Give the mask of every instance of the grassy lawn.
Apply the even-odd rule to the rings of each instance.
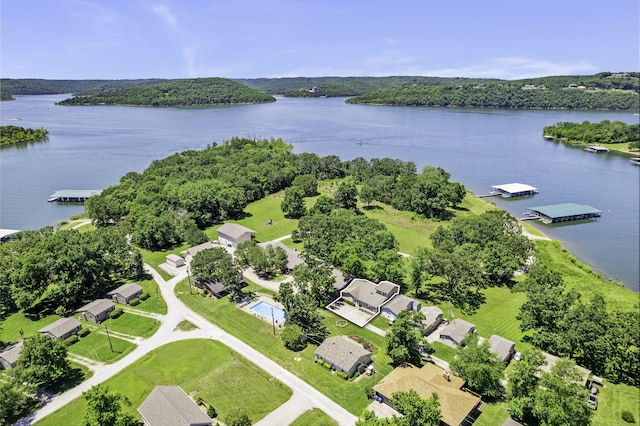
[[[148,250],[138,247],[138,248],[141,253],[144,263],[148,264],[154,268],[166,281],[172,278],[172,276],[163,270],[159,268],[159,264],[165,263],[167,254],[173,254],[180,255],[180,253],[187,250],[190,246],[189,244],[185,243],[181,245],[173,247],[169,249],[161,251],[152,251]]]
[[[195,339],[185,341],[173,342],[151,352],[104,383],[112,390],[124,394],[133,404],[125,409],[139,419],[136,409],[148,395],[156,385],[180,385],[195,401],[199,396],[206,402],[214,406],[220,418],[224,418],[232,408],[242,407],[254,423],[289,399],[292,394],[291,390],[245,359],[220,343],[211,340]],[[86,406],[84,398],[79,398],[37,423],[39,425],[81,425]]]
[[[112,352],[107,335],[97,330],[93,330],[90,334],[82,338],[76,343],[68,347],[69,353],[93,359],[100,362],[107,363],[112,363],[120,359],[133,350],[137,346],[129,342],[112,336],[110,338],[113,349]],[[104,331],[104,326],[101,326],[101,331]]]
[[[600,392],[598,395],[598,407],[593,416],[593,425],[613,425],[617,426],[630,425],[621,419],[622,411],[627,410],[633,414],[636,424],[640,421],[640,392],[638,388],[622,384],[612,384],[605,381],[605,386],[600,388]]]
[[[339,424],[325,413],[319,409],[315,408],[307,411],[300,416],[292,423],[288,426],[336,426]]]
[[[132,308],[152,313],[163,314],[167,314],[167,307],[165,302],[160,293],[158,285],[152,278],[148,280],[138,281],[137,283],[142,287],[144,292],[148,293],[151,296],[145,300],[140,302],[140,304]]]
[[[272,325],[240,310],[226,298],[219,300],[188,294],[188,284],[184,281],[175,288],[178,296],[186,305],[226,331],[240,339],[276,362],[284,368],[301,378],[354,414],[359,415],[369,402],[364,391],[371,381],[364,377],[360,381],[350,382],[342,379],[314,363],[316,345],[311,344],[303,351],[293,352],[285,348],[278,336],[273,334]],[[357,334],[372,342],[375,346],[374,354],[376,371],[375,380],[378,381],[392,370],[387,356],[384,352],[384,338],[369,331],[350,324],[343,328],[337,326],[335,322],[341,318],[323,309],[322,314],[326,318],[325,322],[332,335],[346,335]]]
[[[437,341],[430,344],[432,349],[434,350],[433,355],[436,357],[448,362],[451,362],[456,354],[457,354],[457,350]]]
[[[37,320],[33,320],[27,317],[21,312],[17,312],[5,318],[0,324],[0,341],[9,343],[10,342],[15,342],[23,338],[36,334],[38,330],[52,323],[60,318],[58,315],[50,315]],[[20,332],[22,329],[22,335]]]
[[[484,404],[484,405],[481,409],[482,414],[478,418],[473,424],[475,426],[491,426],[502,425],[503,423],[509,416],[507,409],[506,403],[502,402],[489,402]]]
[[[115,319],[110,319],[104,322],[107,326],[109,330],[131,335],[147,338],[154,334],[160,325],[160,322],[152,318],[142,316],[131,313],[124,312],[121,316]]]

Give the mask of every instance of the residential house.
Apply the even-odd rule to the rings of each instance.
[[[322,360],[331,364],[334,370],[343,372],[350,377],[357,371],[362,372],[371,361],[371,353],[360,344],[345,336],[334,336],[326,339],[316,350],[315,356],[317,360]]]
[[[206,242],[195,246],[194,246],[181,253],[182,257],[186,259],[191,259],[198,253],[203,250],[213,248],[216,246],[211,242]]]
[[[441,424],[455,426],[474,423],[468,420],[477,415],[482,403],[479,395],[463,390],[464,380],[451,374],[431,363],[427,363],[421,368],[408,364],[396,368],[373,387],[376,394],[376,399],[394,408],[391,399],[393,394],[397,392],[406,392],[413,389],[423,399],[430,398],[433,393],[437,394],[439,398],[441,417]]]
[[[383,305],[380,310],[380,314],[385,317],[393,321],[398,317],[401,311],[421,311],[421,303],[407,296],[401,294],[397,294]]]
[[[117,288],[107,293],[107,296],[115,302],[128,305],[132,299],[137,298],[143,293],[143,289],[140,285],[133,283],[127,283],[129,284],[124,284]]]
[[[165,259],[165,263],[174,268],[178,268],[184,266],[185,264],[184,258],[175,254],[168,254]]]
[[[282,248],[285,252],[287,256],[287,262],[285,267],[287,273],[291,273],[295,266],[299,265],[304,263],[299,251],[290,248],[285,245],[279,241],[271,241],[267,242],[258,244],[263,249],[269,246]]]
[[[109,318],[109,314],[115,309],[115,305],[111,300],[107,299],[98,299],[76,310],[81,316],[84,320],[96,323],[100,323],[105,320]]]
[[[379,313],[380,307],[392,297],[399,293],[400,286],[389,281],[381,281],[378,285],[366,279],[357,278],[351,281],[349,285],[341,291],[341,299],[349,300],[358,307],[377,313]]]
[[[496,335],[492,335],[488,341],[490,345],[490,350],[498,356],[503,362],[508,363],[512,357],[515,352],[515,343],[500,336]]]
[[[255,231],[238,224],[232,223],[226,223],[221,226],[217,229],[218,234],[218,238],[221,244],[236,248],[238,244],[246,241],[251,240]]]
[[[229,293],[230,287],[225,285],[217,279],[203,279],[195,276],[194,281],[194,285],[198,288],[202,289],[206,291],[213,296],[217,298],[223,297]],[[242,288],[246,285],[242,277],[240,284]]]
[[[440,342],[454,348],[462,345],[467,334],[475,332],[475,325],[461,319],[456,318],[440,332]]]
[[[143,423],[147,426],[212,426],[212,421],[209,417],[184,391],[180,386],[156,386],[138,408]]]
[[[82,329],[82,325],[77,319],[73,318],[61,318],[56,321],[52,323],[47,326],[42,328],[38,331],[54,339],[64,340],[73,335],[78,333]]]
[[[421,311],[425,318],[423,322],[424,328],[424,334],[428,335],[438,328],[438,326],[442,323],[443,317],[443,312],[439,307],[435,306],[429,306],[427,307],[422,307]]]
[[[3,369],[8,370],[15,367],[16,363],[18,359],[23,346],[23,342],[21,339],[20,341],[12,345],[5,347],[1,353],[0,351],[0,365]]]
[[[540,378],[542,372],[550,372],[551,368],[555,365],[559,358],[546,352],[542,352],[545,358],[546,364],[540,366],[536,374],[536,377]],[[576,365],[581,377],[576,383],[582,386],[589,387],[590,383],[591,371],[583,367]]]

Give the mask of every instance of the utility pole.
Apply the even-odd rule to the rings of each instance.
[[[110,335],[108,331],[107,324],[105,323],[104,325],[105,329],[108,339],[110,346],[111,352],[114,352],[111,339],[110,340]]]
[[[273,307],[271,307],[272,324],[273,328],[273,333],[275,337],[276,334],[275,325],[274,312]]]
[[[188,276],[189,288],[190,296],[192,293],[192,287],[190,275],[190,268],[191,267],[187,266],[187,272]]]

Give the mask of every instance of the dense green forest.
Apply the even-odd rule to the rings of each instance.
[[[199,106],[229,104],[240,104],[274,102],[273,97],[231,80],[218,78],[207,78],[205,79],[194,79],[174,80],[148,85],[117,89],[108,89],[95,94],[79,95],[59,102],[60,105],[127,105],[150,106]]]
[[[1,92],[0,95],[0,101],[4,101],[15,100],[15,99],[11,94],[3,92]]]
[[[14,95],[34,95],[55,94],[76,93],[117,89],[142,85],[156,84],[167,80],[153,79],[127,80],[58,80],[36,79],[3,79],[0,80],[0,89],[3,95],[7,94]]]
[[[548,87],[544,85],[524,84],[518,81],[474,85],[466,84],[444,86],[432,86],[416,84],[387,89],[349,99],[347,103],[362,104],[404,106],[433,106],[456,107],[494,108],[571,109],[637,110],[639,106],[638,92],[634,90],[614,90],[580,86],[575,83],[559,88]]]
[[[0,146],[8,144],[45,140],[47,136],[48,132],[46,129],[33,129],[16,126],[0,126]]]
[[[590,123],[588,120],[582,123],[566,122],[560,122],[550,126],[546,126],[543,131],[543,135],[566,140],[570,142],[595,143],[611,144],[616,143],[629,143],[629,149],[638,149],[640,146],[640,124],[629,125],[619,121],[614,121],[604,120],[598,123]]]

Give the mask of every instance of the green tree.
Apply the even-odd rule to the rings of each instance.
[[[0,425],[11,425],[21,417],[27,414],[30,409],[35,405],[36,401],[28,395],[33,394],[21,381],[15,374],[7,374],[0,381],[0,407]]]
[[[224,248],[218,247],[203,250],[196,254],[191,262],[191,270],[194,276],[207,280],[216,280],[228,287],[233,291],[236,297],[240,296],[242,292],[242,272],[240,267],[233,257]]]
[[[488,340],[480,343],[476,334],[471,333],[466,336],[465,341],[465,347],[459,348],[456,356],[450,364],[451,369],[459,376],[466,380],[467,384],[474,390],[482,395],[490,397],[496,397],[500,395],[499,389],[501,381],[504,376],[505,365],[498,357],[495,353],[491,352]]]
[[[304,194],[303,190],[297,187],[290,187],[285,190],[284,198],[281,204],[281,209],[285,214],[286,217],[291,218],[300,218],[306,213],[306,209],[304,201]]]
[[[394,365],[399,365],[405,362],[408,362],[418,366],[422,364],[420,352],[420,348],[428,345],[424,339],[422,322],[424,321],[424,315],[418,311],[400,311],[399,315],[395,320],[390,330],[385,336],[386,346],[386,352],[392,360]]]
[[[23,347],[19,357],[16,363],[16,374],[24,381],[34,386],[48,386],[67,375],[71,369],[70,363],[67,359],[67,350],[63,343],[57,339],[53,339],[43,334],[38,333],[24,339]]]
[[[376,196],[376,189],[372,186],[366,183],[364,184],[363,184],[360,190],[359,195],[361,201],[369,206],[372,201],[375,200]]]
[[[508,376],[508,383],[506,396],[508,409],[511,416],[517,420],[524,421],[531,418],[534,401],[535,392],[538,385],[538,381],[536,374],[540,366],[546,363],[545,359],[541,351],[537,349],[531,349],[522,353],[521,360],[515,363]]]
[[[440,426],[441,416],[439,398],[438,394],[434,393],[427,399],[423,399],[413,390],[406,392],[397,392],[392,395],[392,403],[400,413],[404,416],[400,421],[400,425],[413,426]]]
[[[124,412],[124,407],[131,405],[130,400],[123,395],[116,392],[110,392],[107,386],[98,385],[82,393],[87,403],[87,410],[82,421],[84,426],[134,426],[139,423],[134,416],[128,413]]]
[[[335,204],[339,208],[350,210],[355,210],[357,207],[357,200],[358,192],[357,188],[355,184],[352,179],[347,178],[347,180],[341,182],[336,191],[334,195]]]
[[[308,295],[299,293],[289,297],[288,302],[288,310],[286,310],[286,325],[297,325],[301,327],[309,340],[316,344],[320,344],[327,336],[329,332],[324,322],[324,318],[318,311],[316,301]]]
[[[318,182],[314,174],[303,174],[295,177],[291,185],[300,189],[303,191],[304,197],[312,197],[317,195]]]
[[[303,264],[296,265],[293,270],[294,284],[298,292],[302,292],[309,295],[312,299],[316,301],[317,306],[325,306],[331,297],[334,291],[335,278],[332,274],[330,266],[320,261],[313,261],[311,265]]]
[[[281,339],[285,347],[295,352],[303,350],[306,346],[306,342],[304,333],[303,329],[299,326],[295,324],[291,324],[284,327],[280,334]]]
[[[239,408],[235,408],[230,411],[224,419],[224,423],[228,426],[250,426],[252,423],[248,415],[243,409]]]

